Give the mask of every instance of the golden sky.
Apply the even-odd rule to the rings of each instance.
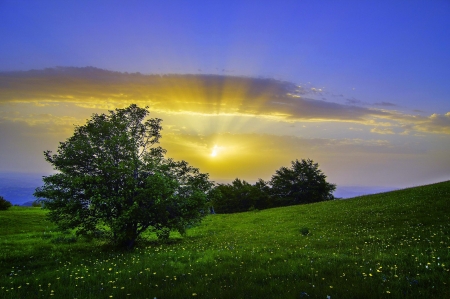
[[[178,160],[182,159],[210,174],[212,180],[226,183],[237,177],[252,182],[260,178],[267,180],[280,166],[288,166],[291,160],[311,158],[319,164],[331,182],[339,185],[408,186],[449,179],[450,159],[450,111],[439,111],[428,115],[386,102],[363,104],[341,103],[334,100],[332,92],[318,87],[265,78],[212,75],[148,75],[115,72],[92,68],[56,68],[37,71],[0,73],[0,131],[1,135],[0,154],[0,172],[49,173],[52,167],[45,162],[42,152],[47,149],[56,150],[58,143],[71,136],[75,125],[81,125],[94,113],[104,113],[109,109],[122,108],[134,102],[142,107],[149,106],[150,116],[163,119],[163,127],[161,145],[168,150],[168,156]]]

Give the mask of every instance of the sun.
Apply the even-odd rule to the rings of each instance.
[[[210,155],[212,157],[216,157],[218,153],[218,147],[216,144],[213,148],[213,149]]]

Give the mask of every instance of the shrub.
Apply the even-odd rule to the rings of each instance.
[[[310,233],[309,228],[305,227],[304,227],[300,229],[301,234],[305,236],[309,235]]]
[[[8,201],[1,196],[0,197],[0,210],[5,210],[9,209],[12,205],[11,202]]]

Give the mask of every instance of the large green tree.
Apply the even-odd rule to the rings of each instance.
[[[165,158],[166,151],[157,145],[161,136],[161,119],[148,118],[149,111],[134,104],[126,108],[111,111],[107,114],[94,114],[85,125],[76,127],[73,136],[60,144],[55,155],[50,151],[44,152],[45,159],[52,164],[57,173],[43,178],[44,185],[36,190],[34,195],[40,199],[49,211],[48,217],[63,229],[75,229],[78,234],[95,236],[101,233],[110,235],[113,241],[122,246],[133,247],[138,236],[148,229],[154,230],[160,238],[168,238],[171,230],[177,230],[184,233],[186,227],[201,220],[207,208],[207,194],[213,185],[206,174],[200,173],[198,169],[189,166],[187,162]]]
[[[292,161],[290,168],[282,167],[273,175],[270,182],[272,195],[277,202],[276,205],[280,206],[310,203],[335,199],[334,198],[332,193],[336,188],[336,186],[327,182],[325,174],[320,170],[318,164],[309,159],[303,159],[300,161],[298,160]]]

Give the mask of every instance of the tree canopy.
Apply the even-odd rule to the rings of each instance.
[[[291,168],[282,167],[273,175],[270,182],[272,195],[275,197],[281,206],[285,205],[302,204],[329,200],[334,199],[332,193],[336,188],[336,186],[327,182],[325,174],[320,170],[318,164],[309,159],[302,159],[301,161],[297,160],[291,162]]]
[[[326,177],[320,169],[318,164],[309,159],[305,159],[292,161],[291,168],[282,167],[272,176],[271,180],[267,181],[260,179],[253,185],[244,180],[236,179],[230,184],[220,184],[215,187],[211,197],[214,210],[218,213],[227,213],[242,212],[254,209],[265,209],[275,207],[310,203],[334,199],[332,192],[335,190],[336,186],[327,182]]]
[[[166,150],[158,146],[162,128],[160,118],[145,118],[149,115],[148,106],[144,109],[133,104],[126,108],[108,112],[110,114],[94,114],[85,125],[76,127],[74,135],[65,141],[60,143],[56,155],[49,151],[44,151],[45,159],[52,164],[57,173],[43,178],[44,185],[36,190],[34,195],[40,199],[49,211],[49,218],[63,229],[75,229],[79,234],[91,236],[108,235],[118,244],[131,248],[139,236],[148,229],[155,230],[159,238],[168,238],[171,230],[177,230],[183,234],[186,227],[200,221],[207,206],[207,193],[213,185],[209,180],[208,174],[204,174],[184,161],[176,161],[165,157]]]
[[[254,186],[244,180],[236,179],[230,184],[220,184],[215,187],[211,197],[214,211],[218,213],[230,213],[241,212],[256,209],[264,209],[270,207],[268,190],[267,187],[267,183],[260,179]]]

